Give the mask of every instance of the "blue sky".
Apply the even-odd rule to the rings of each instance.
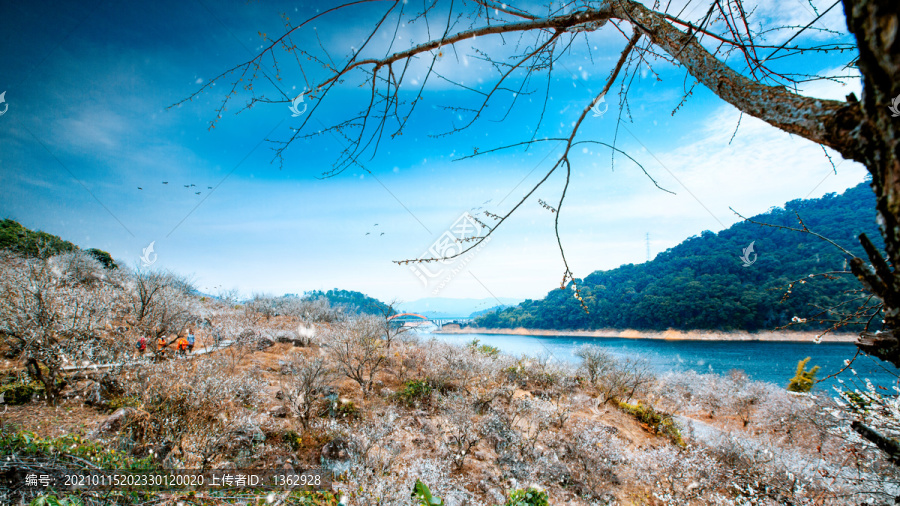
[[[240,89],[213,130],[208,128],[231,82],[222,80],[192,101],[170,108],[224,71],[248,59],[264,45],[260,32],[272,36],[283,31],[282,13],[296,23],[331,4],[216,2],[206,0],[127,5],[105,2],[11,3],[0,20],[0,92],[6,91],[7,112],[0,117],[0,216],[64,237],[81,246],[105,249],[124,264],[139,265],[143,249],[153,242],[156,267],[193,275],[202,291],[237,288],[242,292],[292,293],[337,287],[358,290],[383,299],[413,300],[427,296],[537,298],[558,285],[564,271],[553,233],[553,215],[538,204],[538,198],[556,205],[564,180],[555,173],[471,259],[443,267],[450,281],[424,283],[408,268],[391,262],[419,257],[466,211],[504,214],[542,177],[559,154],[556,143],[459,160],[462,156],[527,139],[533,134],[547,77],[535,80],[517,100],[517,107],[501,122],[512,95],[505,92],[474,127],[452,136],[434,138],[465,117],[442,106],[472,105],[476,95],[433,78],[404,135],[384,141],[375,155],[331,178],[320,178],[337,158],[343,145],[335,135],[297,141],[288,149],[282,166],[273,161],[272,139],[286,139],[308,116],[292,117],[287,104],[261,104],[238,113],[250,96]],[[592,144],[577,153],[559,228],[575,276],[646,260],[645,236],[649,233],[651,256],[705,230],[718,231],[737,221],[729,206],[749,216],[793,199],[838,192],[863,180],[865,169],[834,154],[837,175],[820,147],[745,116],[732,141],[739,113],[699,86],[674,116],[690,77],[663,61],[654,61],[652,70],[642,67],[629,94],[630,117],[620,128],[617,145],[636,159],[670,194],[658,191],[640,169],[620,156],[612,170],[609,150]],[[540,136],[561,136],[600,89],[626,41],[609,25],[580,42],[555,67]],[[389,3],[380,2],[325,17],[299,31],[295,44],[343,62]],[[476,50],[508,56],[518,39],[490,36],[457,45],[438,60],[437,71],[475,89],[487,89],[498,79]],[[318,109],[307,125],[314,130],[357,113],[369,99],[358,74],[320,104],[309,98],[305,104]],[[280,52],[279,89],[261,80],[255,90],[269,97],[294,96],[325,75],[321,68]],[[806,0],[755,1],[755,22],[804,26],[816,16]],[[843,74],[849,53],[781,58],[772,66],[797,72]],[[619,99],[608,96],[609,111],[601,117],[588,116],[579,138],[612,142]],[[799,39],[807,44],[849,40],[839,6],[815,24],[841,33],[808,32]],[[860,88],[852,77],[846,83],[816,82],[803,86],[803,94],[836,99]],[[422,41],[422,22],[398,27],[394,50]],[[424,75],[424,60],[409,69],[402,93],[408,98]],[[372,54],[386,52],[394,27],[373,39]],[[688,4],[686,18],[697,18],[705,6]],[[773,32],[771,42],[783,42],[787,32]],[[812,1],[820,13],[833,3]],[[276,75],[269,61],[265,72]]]

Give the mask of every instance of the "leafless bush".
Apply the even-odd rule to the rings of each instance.
[[[601,396],[603,403],[612,400],[629,400],[646,389],[654,382],[655,378],[647,361],[636,359],[617,359],[601,348],[591,345],[586,345],[576,350],[576,356],[582,359],[580,369],[585,372],[589,381]]]
[[[244,303],[244,308],[248,315],[252,315],[264,317],[267,320],[279,313],[280,299],[270,295],[255,293],[252,298]]]
[[[346,486],[343,491],[347,499],[346,504],[391,506],[411,504],[410,493],[416,480],[420,480],[428,485],[433,494],[444,499],[444,504],[452,505],[483,506],[461,484],[450,475],[448,467],[442,460],[421,458],[397,468],[390,473],[379,473],[361,466],[353,466],[346,476]]]
[[[456,470],[461,470],[467,457],[482,439],[482,428],[479,418],[475,412],[469,399],[462,395],[454,394],[441,397],[441,407],[442,421],[438,423],[438,429],[441,433],[447,447],[447,455]]]
[[[699,374],[693,371],[666,373],[656,385],[653,392],[658,404],[673,412],[680,412],[688,414],[704,413],[710,416],[734,416],[740,419],[746,428],[761,411],[779,411],[779,418],[791,417],[797,410],[795,405],[788,400],[789,395],[783,389],[771,384],[750,380],[741,371],[733,371],[727,376],[712,374]]]
[[[598,346],[592,345],[584,345],[576,350],[575,355],[582,360],[580,368],[586,375],[589,382],[594,385],[614,366],[615,360],[613,356]]]
[[[293,354],[286,365],[286,371],[289,375],[288,382],[282,389],[286,401],[299,419],[304,429],[308,430],[320,397],[322,393],[330,384],[335,376],[334,370],[321,358],[310,359],[301,354]]]
[[[510,429],[518,432],[517,444],[520,455],[527,460],[532,461],[535,456],[535,449],[541,437],[551,428],[553,421],[553,407],[544,401],[527,397],[523,397],[515,400],[508,406],[508,423]]]
[[[197,318],[192,314],[194,302],[190,294],[193,289],[190,280],[172,273],[160,271],[153,271],[138,267],[132,273],[128,288],[130,311],[138,329],[145,334],[155,338],[180,333]]]
[[[340,305],[334,306],[326,298],[322,297],[314,299],[309,298],[289,297],[278,300],[278,310],[280,314],[291,316],[310,322],[319,322],[330,323],[344,321],[348,318],[347,310]]]
[[[169,456],[180,455],[182,463],[204,465],[233,446],[234,440],[247,436],[245,443],[252,445],[258,432],[247,435],[243,429],[255,427],[255,423],[248,419],[248,409],[258,406],[260,401],[259,393],[267,385],[256,370],[248,370],[241,373],[222,374],[227,362],[223,357],[210,357],[189,362],[173,360],[151,365],[134,373],[125,384],[126,394],[139,400],[140,413],[128,426],[127,431],[135,442],[144,447],[165,447]]]
[[[360,387],[364,397],[368,397],[373,385],[375,376],[386,362],[386,355],[385,344],[381,337],[381,324],[378,317],[361,316],[355,319],[333,325],[325,337],[330,357],[337,365],[339,372],[357,383]]]
[[[473,355],[470,350],[437,341],[430,341],[426,347],[426,356],[422,366],[424,374],[429,378],[442,390],[468,388],[472,378],[478,374],[479,370],[478,358]]]
[[[831,472],[840,472],[837,466],[832,467],[816,456],[810,456],[801,451],[774,444],[772,440],[730,435],[709,441],[708,454],[718,462],[723,472],[727,474],[729,491],[739,497],[761,501],[767,500],[777,504],[810,504],[830,495],[832,499],[836,499],[834,493],[837,489],[835,480],[823,480],[823,471],[831,467]]]
[[[663,446],[641,451],[630,452],[627,457],[635,471],[637,481],[648,487],[651,497],[663,504],[730,504],[727,492],[723,489],[727,483],[727,478],[718,462],[704,451],[692,448],[684,449]]]
[[[78,363],[115,361],[130,349],[129,345],[116,338],[114,334],[102,331],[117,314],[121,293],[113,286],[99,281],[87,284],[76,281],[77,276],[62,268],[69,266],[68,260],[61,262],[54,258],[24,259],[6,256],[0,264],[0,339],[24,361],[30,376],[43,384],[49,401],[54,403],[63,385],[61,378],[64,366]]]
[[[599,499],[609,488],[622,484],[617,473],[627,464],[624,449],[624,445],[616,435],[617,429],[604,425],[583,421],[572,427],[566,438],[561,438],[565,451],[565,458],[574,481],[578,484],[581,494]]]
[[[233,307],[238,301],[240,297],[240,292],[237,288],[233,288],[229,289],[219,288],[216,293],[215,298],[222,303],[225,307]]]
[[[426,352],[421,346],[414,344],[410,344],[401,340],[395,343],[388,355],[388,371],[402,383],[403,383],[415,376],[419,376],[419,372],[423,363],[426,361]]]
[[[76,250],[71,252],[65,253],[52,257],[51,263],[54,274],[57,278],[64,282],[87,284],[94,284],[99,283],[108,279],[107,272],[103,265],[91,255],[81,250]]]
[[[536,357],[530,357],[524,356],[516,360],[514,363],[506,365],[502,370],[505,381],[516,385],[521,388],[527,388],[530,386],[536,388],[553,388],[558,385],[558,381],[567,373],[557,364],[550,363],[549,355],[540,355]]]

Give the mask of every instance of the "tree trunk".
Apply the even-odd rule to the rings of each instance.
[[[875,193],[879,225],[884,239],[887,262],[872,247],[866,247],[871,265],[867,265],[859,258],[850,263],[854,273],[870,291],[880,297],[884,303],[885,331],[877,334],[862,334],[858,344],[861,349],[900,367],[900,278],[897,268],[900,263],[900,145],[897,138],[900,117],[893,117],[890,107],[900,95],[900,31],[897,0],[843,0],[849,30],[856,38],[859,51],[858,65],[863,77],[863,92],[861,102],[863,117],[856,136],[860,145],[861,160],[872,175],[872,187]],[[864,247],[868,240],[861,237]]]

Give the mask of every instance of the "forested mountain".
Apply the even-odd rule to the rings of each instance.
[[[543,300],[527,300],[515,307],[481,316],[474,324],[483,327],[557,329],[627,328],[652,330],[679,329],[752,330],[770,329],[790,323],[793,317],[805,318],[819,312],[815,307],[832,307],[853,297],[846,291],[860,288],[858,281],[847,273],[833,279],[809,278],[809,274],[848,270],[844,254],[834,246],[809,234],[740,222],[719,233],[707,231],[657,255],[652,261],[637,265],[629,264],[607,271],[596,271],[577,283],[590,313],[586,315],[570,290],[554,289]],[[880,249],[884,246],[875,219],[875,198],[866,181],[840,195],[830,193],[819,199],[795,200],[750,219],[768,224],[799,227],[798,215],[809,229],[830,239],[859,256],[865,257],[856,237],[864,231]],[[810,322],[792,327],[798,330],[820,328],[824,325]],[[746,257],[752,264],[746,267],[741,255],[752,242],[754,251]],[[782,300],[791,282],[799,279],[786,299]]]
[[[387,304],[375,298],[370,297],[360,292],[336,289],[332,289],[325,292],[318,290],[309,291],[304,293],[304,299],[313,300],[322,298],[328,300],[331,305],[345,307],[349,311],[355,313],[363,313],[375,315],[395,314]]]

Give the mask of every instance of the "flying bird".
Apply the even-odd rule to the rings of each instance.
[[[189,188],[190,185],[184,185],[184,187]]]
[[[378,226],[378,223],[377,223],[375,224],[374,225],[374,226]]]
[[[197,186],[194,184],[190,184],[190,188],[191,187]]]
[[[212,189],[214,187],[208,186],[208,189]]]
[[[163,181],[162,184],[168,184],[168,181]]]
[[[136,187],[140,190],[142,190],[142,187]]]
[[[370,232],[366,232],[365,236],[366,235],[370,235]]]
[[[195,192],[196,195],[200,195],[202,193],[200,192]]]
[[[386,234],[384,233],[379,234],[382,236]]]

